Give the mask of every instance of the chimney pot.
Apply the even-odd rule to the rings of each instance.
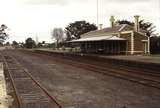
[[[140,27],[139,24],[139,17],[141,16],[138,15],[136,15],[134,16],[135,20],[134,30],[137,32],[139,32]]]
[[[111,16],[110,21],[110,25],[112,28],[113,26],[114,28],[115,22],[114,16]]]

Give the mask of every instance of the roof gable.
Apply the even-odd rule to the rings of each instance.
[[[134,30],[134,27],[127,24],[125,24],[125,27],[120,31],[130,31]]]

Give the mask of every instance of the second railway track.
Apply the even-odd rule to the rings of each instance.
[[[4,64],[8,72],[14,88],[15,90],[15,91],[19,105],[19,108],[62,108],[62,106],[58,103],[56,99],[50,95],[50,94],[42,85],[37,82],[35,78],[20,65],[14,58],[10,56],[6,53],[3,52],[2,55]]]
[[[65,55],[59,55],[52,53],[53,54],[49,53],[48,54],[42,51],[43,52],[30,52],[26,51],[26,53],[29,53],[40,56],[44,55],[55,56],[51,58],[56,61],[60,62],[74,66],[82,68],[93,71],[94,72],[100,73],[102,74],[111,76],[116,77],[130,81],[147,86],[152,87],[159,89],[160,89],[160,74],[159,72],[150,70],[137,68],[133,67],[130,67],[126,65],[118,65],[112,64],[105,62],[101,62],[94,60],[89,59],[81,57],[80,56],[75,58],[73,55],[73,57]]]

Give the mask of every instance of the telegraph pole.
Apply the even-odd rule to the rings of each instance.
[[[35,39],[36,41],[37,46],[39,42],[39,41],[37,33]]]
[[[99,1],[97,0],[97,27],[99,23]]]

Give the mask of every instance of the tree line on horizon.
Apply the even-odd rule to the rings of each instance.
[[[74,39],[79,39],[82,34],[92,31],[96,30],[99,28],[94,24],[90,24],[90,23],[83,20],[81,21],[76,21],[67,25],[64,30],[61,28],[54,28],[51,32],[51,38],[55,40],[54,44],[50,45],[56,47],[56,48],[61,47],[68,41],[70,41]],[[159,34],[154,34],[155,32],[155,25],[154,27],[153,23],[143,21],[145,20],[140,20],[139,23],[141,29],[145,32],[148,37],[149,35],[151,42],[151,52],[156,53],[160,53],[160,38]],[[45,44],[45,42],[40,43],[40,42],[36,45],[35,41],[31,38],[27,38],[25,41],[25,43],[21,43],[21,46],[28,48],[41,47],[43,47],[43,44]],[[2,43],[8,38],[8,34],[4,31],[8,28],[6,25],[2,24],[0,27],[0,43]],[[118,25],[123,24],[127,24],[131,26],[134,26],[134,22],[133,22],[126,20],[117,20],[116,23]],[[16,42],[11,43],[15,46],[16,44],[17,46]]]

